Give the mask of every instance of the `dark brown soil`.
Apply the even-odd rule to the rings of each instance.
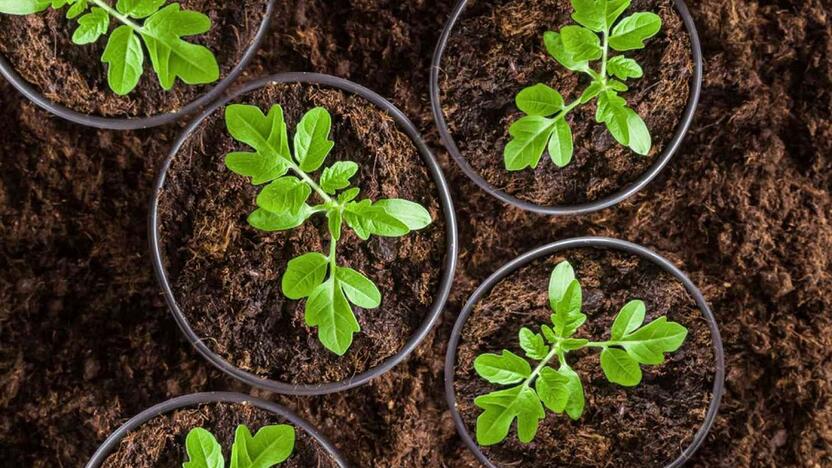
[[[107,83],[107,66],[100,61],[108,40],[104,36],[91,45],[77,45],[70,41],[78,21],[66,19],[66,8],[55,10],[51,8],[42,13],[24,16],[0,15],[0,51],[23,78],[48,99],[81,113],[108,117],[144,117],[177,111],[202,95],[216,83],[191,87],[178,79],[172,91],[166,91],[160,86],[145,48],[144,73],[136,88],[126,96],[120,96],[112,92]],[[220,66],[220,80],[226,76],[239,62],[253,41],[259,29],[268,0],[245,0],[237,2],[228,2],[220,0],[178,0],[182,8],[200,12],[209,16],[212,22],[212,29],[204,34],[188,38],[188,42],[204,45],[214,53]],[[117,27],[113,21],[110,31]]]
[[[143,468],[180,467],[188,458],[184,440],[191,429],[201,427],[211,432],[223,448],[223,454],[227,464],[230,459],[230,452],[237,426],[244,423],[253,434],[262,427],[275,424],[292,424],[281,417],[247,404],[216,403],[203,405],[192,409],[183,409],[155,417],[124,437],[119,445],[105,461],[102,468]],[[296,440],[292,455],[279,467],[296,468],[320,467],[324,468],[337,466],[327,452],[314,438],[299,427],[295,427]]]
[[[440,95],[447,124],[464,159],[493,187],[520,199],[544,206],[569,205],[593,201],[613,194],[629,186],[653,164],[674,135],[688,101],[693,67],[689,36],[671,0],[635,0],[624,15],[639,11],[651,11],[660,15],[663,21],[662,32],[647,42],[645,49],[626,53],[641,64],[645,72],[643,78],[628,80],[629,91],[621,94],[646,122],[653,138],[653,148],[648,156],[643,157],[618,144],[602,124],[595,123],[595,102],[579,107],[566,117],[573,131],[575,150],[572,162],[565,168],[557,168],[546,152],[535,170],[506,171],[503,160],[503,149],[509,140],[508,127],[523,115],[513,103],[519,90],[537,83],[545,83],[559,91],[569,103],[579,97],[589,82],[587,76],[565,69],[547,53],[543,45],[543,33],[576,23],[570,18],[573,11],[570,2],[561,0],[487,0],[467,6],[451,35],[441,64]]]
[[[683,346],[659,366],[642,366],[643,380],[637,387],[627,388],[609,383],[601,370],[598,350],[586,348],[566,355],[570,366],[581,376],[586,397],[584,415],[575,423],[565,416],[547,413],[532,444],[519,443],[514,428],[503,443],[483,448],[483,453],[498,466],[664,466],[673,461],[691,441],[703,422],[712,394],[715,364],[711,338],[707,322],[680,282],[649,261],[619,251],[582,249],[562,252],[534,262],[516,271],[501,281],[477,303],[462,332],[458,353],[455,382],[458,408],[471,434],[475,434],[476,418],[482,411],[473,404],[474,398],[500,388],[479,377],[473,369],[474,358],[483,353],[498,353],[505,349],[524,356],[517,337],[520,328],[524,326],[537,330],[542,323],[549,323],[548,280],[554,265],[566,259],[572,264],[583,289],[583,311],[589,319],[575,336],[595,341],[607,341],[612,323],[621,307],[632,299],[644,300],[647,310],[646,323],[663,316],[688,328],[689,333]]]
[[[309,419],[360,467],[464,467],[475,463],[459,439],[444,401],[442,374],[445,344],[460,309],[475,287],[502,264],[535,246],[576,235],[611,235],[646,245],[673,260],[690,275],[713,307],[723,336],[727,360],[726,393],[713,430],[688,467],[823,467],[832,464],[832,232],[832,57],[832,33],[827,1],[815,0],[701,0],[689,3],[704,42],[705,74],[702,102],[684,146],[658,179],[626,203],[586,217],[541,217],[505,206],[475,187],[442,150],[430,112],[428,78],[431,54],[454,2],[447,0],[301,0],[276,3],[271,31],[248,76],[296,70],[327,72],[352,79],[388,97],[416,122],[436,152],[452,187],[460,224],[460,262],[450,300],[438,329],[402,364],[367,385],[349,392],[308,398],[267,395]],[[23,99],[8,83],[0,81],[0,459],[6,465],[38,468],[81,465],[104,439],[127,418],[166,398],[194,391],[233,389],[250,391],[213,369],[182,337],[162,299],[148,256],[146,218],[153,180],[179,129],[174,127],[134,132],[96,131],[59,121]]]
[[[361,169],[352,182],[362,190],[359,199],[403,198],[420,203],[430,211],[435,224],[401,238],[374,237],[364,242],[347,228],[338,243],[338,263],[365,273],[384,292],[381,307],[372,310],[354,309],[362,330],[356,335],[349,351],[342,358],[322,347],[316,329],[305,326],[305,300],[291,301],[282,295],[279,283],[290,259],[312,251],[328,253],[329,236],[324,215],[316,215],[297,229],[271,234],[252,228],[245,217],[256,208],[255,199],[260,188],[226,169],[223,161],[226,153],[249,149],[233,140],[227,130],[222,108],[202,124],[174,159],[160,195],[160,231],[172,285],[177,301],[193,328],[209,347],[239,368],[282,382],[310,384],[339,381],[368,370],[399,351],[423,322],[432,305],[442,270],[445,247],[444,219],[438,204],[438,191],[418,150],[387,113],[364,99],[335,89],[296,84],[270,86],[235,100],[267,109],[277,103],[283,107],[291,135],[304,112],[321,105],[333,115],[332,139],[337,143],[326,164],[336,160],[355,160]]]

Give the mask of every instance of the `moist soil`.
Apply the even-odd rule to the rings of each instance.
[[[185,440],[189,431],[194,428],[201,427],[212,433],[223,449],[223,454],[226,460],[230,460],[230,451],[234,441],[235,432],[238,425],[246,425],[254,435],[260,428],[270,425],[292,423],[279,416],[248,404],[215,403],[201,405],[195,408],[182,409],[158,416],[146,422],[136,430],[127,434],[102,464],[102,468],[143,468],[176,467],[188,459]],[[295,446],[291,456],[279,466],[292,468],[317,467],[336,467],[337,465],[323,447],[314,438],[299,427],[295,427]]]
[[[681,283],[653,263],[631,254],[605,249],[580,249],[557,253],[521,268],[502,280],[476,304],[462,331],[455,376],[458,409],[471,435],[475,435],[476,419],[482,411],[473,404],[474,398],[500,388],[479,377],[473,369],[474,358],[483,353],[500,353],[504,348],[524,357],[517,338],[520,327],[538,330],[541,323],[550,323],[547,287],[550,274],[557,263],[567,259],[573,266],[583,291],[583,311],[589,319],[574,336],[595,341],[608,340],[611,326],[621,306],[634,299],[644,300],[647,311],[645,324],[662,316],[685,327],[690,331],[681,349],[666,355],[666,362],[657,366],[642,366],[643,380],[637,387],[627,388],[609,383],[601,370],[598,350],[586,348],[567,354],[569,364],[582,378],[586,399],[585,411],[578,421],[548,411],[533,442],[527,445],[518,441],[514,424],[507,439],[500,444],[482,448],[485,455],[497,466],[667,466],[688,446],[703,423],[712,395],[715,365],[711,337],[706,320]]]
[[[404,198],[426,206],[435,222],[427,228],[400,238],[374,237],[364,242],[347,228],[338,243],[338,264],[363,272],[384,292],[381,307],[371,310],[354,308],[361,328],[348,352],[342,358],[323,347],[318,340],[317,329],[305,326],[305,302],[286,299],[279,288],[289,260],[312,251],[328,254],[329,236],[325,216],[318,215],[293,230],[270,234],[249,226],[245,217],[256,208],[255,200],[260,188],[225,168],[224,156],[231,151],[250,150],[227,133],[223,108],[212,114],[189,138],[173,160],[160,194],[159,211],[161,241],[175,298],[195,332],[214,351],[239,368],[283,383],[312,384],[340,381],[373,368],[402,349],[428,315],[444,264],[445,230],[436,187],[418,150],[387,113],[360,97],[331,88],[297,84],[269,86],[234,100],[267,110],[274,104],[282,105],[291,135],[305,112],[320,105],[333,115],[332,139],[336,144],[324,167],[337,160],[352,160],[362,168],[351,182],[362,190],[358,199]],[[324,202],[313,195],[311,204]]]
[[[23,16],[0,15],[0,52],[18,73],[46,98],[80,113],[106,117],[123,118],[145,117],[177,111],[207,92],[215,83],[190,87],[178,79],[172,90],[166,91],[160,86],[145,48],[144,72],[136,88],[126,96],[120,96],[111,91],[107,83],[107,66],[100,61],[108,40],[105,36],[92,44],[75,45],[70,38],[78,25],[77,21],[66,19],[67,8],[56,10],[50,9],[41,13]],[[245,0],[234,2],[218,0],[179,0],[181,8],[203,13],[211,19],[213,28],[207,33],[187,38],[188,42],[206,46],[215,54],[220,68],[220,81],[238,64],[256,36],[268,4],[268,0]],[[112,19],[110,33],[118,25]]]
[[[559,64],[545,51],[543,33],[576,23],[570,18],[573,11],[570,2],[559,0],[491,0],[470,3],[454,27],[441,63],[442,72],[439,79],[440,97],[446,121],[463,159],[493,187],[517,198],[543,206],[570,205],[594,201],[620,191],[630,185],[654,164],[674,135],[688,101],[693,67],[689,36],[671,0],[635,0],[622,17],[638,11],[656,12],[662,19],[663,27],[659,34],[646,42],[645,49],[625,53],[644,67],[644,77],[626,81],[630,89],[621,95],[645,121],[653,138],[653,148],[647,156],[640,156],[617,143],[603,125],[595,121],[596,101],[574,109],[567,117],[573,132],[575,148],[572,162],[563,169],[557,167],[545,152],[536,169],[527,168],[521,171],[506,171],[503,160],[503,149],[510,140],[508,129],[512,123],[524,115],[515,105],[515,95],[524,88],[538,83],[547,84],[559,91],[568,103],[580,96],[590,82],[586,75],[570,71]]]
[[[269,36],[246,73],[250,78],[282,71],[318,71],[349,78],[386,96],[415,121],[438,157],[452,189],[460,227],[460,259],[450,299],[435,331],[401,364],[359,389],[317,397],[290,397],[257,393],[291,408],[314,424],[358,467],[465,467],[478,465],[457,434],[443,397],[444,351],[456,316],[472,291],[501,265],[536,246],[577,235],[608,235],[640,243],[664,255],[689,274],[711,305],[721,330],[726,352],[726,392],[714,427],[688,467],[820,467],[832,464],[832,248],[832,127],[829,110],[832,99],[832,33],[827,3],[819,0],[701,0],[689,3],[703,42],[705,68],[702,98],[694,123],[679,153],[655,181],[619,206],[586,216],[543,217],[508,207],[474,186],[443,150],[431,115],[428,79],[432,51],[455,2],[448,0],[393,2],[386,0],[302,0],[276,3]],[[129,132],[87,129],[54,118],[22,98],[8,83],[0,80],[0,321],[0,457],[7,466],[43,467],[82,465],[105,438],[128,418],[170,397],[196,391],[229,390],[251,391],[213,368],[184,339],[166,307],[148,257],[146,215],[157,170],[181,129],[174,126]]]

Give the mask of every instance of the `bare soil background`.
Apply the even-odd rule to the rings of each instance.
[[[440,146],[429,110],[428,73],[432,50],[452,5],[446,0],[300,0],[277,3],[271,35],[246,76],[293,70],[322,71],[352,79],[389,97],[417,123],[435,150],[454,189],[460,223],[461,265],[445,316],[433,334],[404,364],[366,386],[347,393],[311,398],[273,396],[315,423],[359,466],[467,466],[473,462],[457,437],[441,392],[444,345],[457,312],[472,289],[501,264],[531,247],[569,236],[589,234],[616,236],[650,246],[679,264],[702,289],[717,315],[725,342],[728,367],[726,393],[718,422],[691,466],[829,466],[832,462],[832,270],[829,253],[832,248],[832,62],[832,23],[827,0],[705,0],[689,2],[703,40],[706,65],[702,102],[685,145],[662,175],[643,192],[616,208],[579,218],[546,218],[506,207],[479,190],[460,173]],[[209,367],[186,343],[166,309],[150,268],[146,235],[147,203],[156,169],[179,130],[175,127],[127,133],[84,129],[52,117],[21,98],[9,84],[0,81],[0,420],[0,461],[9,466],[81,466],[112,429],[147,406],[186,392],[217,389],[248,390]]]

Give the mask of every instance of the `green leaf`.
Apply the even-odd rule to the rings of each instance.
[[[624,92],[628,90],[629,89],[627,85],[622,82],[615,79],[609,79],[607,83],[607,86],[611,89],[618,92]]]
[[[260,154],[273,160],[279,158],[290,160],[287,131],[282,108],[278,105],[273,105],[266,116],[259,107],[253,105],[233,104],[226,107],[225,112],[226,127],[234,139],[255,149]]]
[[[373,282],[361,273],[353,269],[344,267],[337,267],[336,271],[336,275],[345,294],[348,300],[355,305],[367,309],[373,309],[378,307],[381,303],[381,293]]]
[[[541,331],[546,340],[550,343],[553,344],[559,340],[552,328],[545,324],[541,326]]]
[[[51,4],[51,0],[0,0],[0,13],[15,15],[26,15],[40,12],[46,10]]]
[[[101,59],[103,63],[108,63],[108,84],[112,91],[119,95],[125,96],[134,89],[138,83],[143,72],[144,54],[139,38],[129,26],[123,25],[115,29],[110,35]]]
[[[340,356],[344,355],[352,343],[354,333],[360,332],[360,327],[347,301],[338,279],[331,277],[315,289],[307,301],[305,312],[306,324],[311,327],[318,327],[318,338],[325,348]]]
[[[144,22],[141,35],[147,48],[155,72],[163,89],[171,90],[177,78],[190,85],[213,83],[219,79],[219,66],[213,53],[206,47],[184,41],[182,37],[202,34],[210,29],[211,21],[205,14],[180,9],[179,3],[172,3],[152,15]]]
[[[408,200],[400,199],[381,199],[372,204],[375,206],[383,208],[387,213],[408,227],[411,231],[423,229],[432,223],[432,219],[430,214],[424,207],[417,203]]]
[[[641,78],[643,75],[643,69],[635,60],[622,56],[615,56],[609,60],[607,69],[609,74],[623,80],[631,78]]]
[[[350,180],[357,172],[359,168],[355,162],[349,161],[338,161],[331,166],[324,169],[321,176],[320,181],[321,188],[327,193],[331,195],[342,189],[347,188],[350,184]]]
[[[549,141],[548,146],[548,151],[551,158],[555,165],[562,168],[569,164],[572,160],[574,148],[573,137],[571,129],[568,123],[564,118],[560,118],[555,123],[555,128]]]
[[[680,348],[687,336],[687,329],[680,324],[673,322],[668,322],[664,316],[653,321],[641,328],[615,341],[618,345],[622,346],[637,363],[654,365],[664,363],[664,353],[674,352]]]
[[[287,213],[294,214],[299,213],[302,208],[311,194],[312,189],[309,185],[293,176],[286,176],[275,180],[261,190],[256,199],[257,206],[273,213]]]
[[[642,378],[642,373],[637,361],[631,357],[628,353],[623,350],[615,348],[606,348],[601,352],[600,361],[603,372],[609,381],[623,386],[630,387],[638,385]]]
[[[589,102],[600,94],[605,88],[604,84],[597,81],[593,81],[584,91],[581,96],[580,99],[581,104],[585,104]]]
[[[519,341],[521,347],[529,358],[539,360],[545,359],[550,350],[549,346],[545,343],[544,337],[539,334],[537,334],[525,327],[522,327],[519,333]]]
[[[83,13],[87,10],[89,5],[87,0],[78,0],[67,10],[66,17],[68,19],[73,19],[77,17]]]
[[[547,366],[542,368],[536,381],[535,388],[539,397],[546,407],[556,413],[562,413],[565,409],[570,397],[570,389],[569,385],[570,379]]]
[[[589,340],[585,339],[568,338],[561,341],[561,347],[566,351],[570,351],[582,348],[586,346],[589,342]]]
[[[72,41],[76,44],[82,45],[92,43],[98,40],[101,36],[107,32],[109,28],[110,16],[104,9],[97,7],[93,7],[90,12],[82,16],[78,20],[79,25],[72,37]]]
[[[221,446],[210,432],[202,428],[195,428],[190,430],[186,437],[185,445],[189,460],[182,464],[183,468],[224,468],[224,459]]]
[[[575,279],[574,269],[568,261],[562,261],[554,268],[551,274],[548,289],[548,293],[550,306],[553,311],[557,310],[557,304],[563,300],[568,288]]]
[[[609,40],[609,44],[614,50],[621,51],[625,51],[644,48],[644,41],[656,35],[660,30],[662,26],[662,22],[660,17],[654,13],[648,12],[639,12],[625,18],[619,22],[613,30]]]
[[[286,174],[289,169],[289,167],[285,160],[271,154],[243,152],[232,152],[225,156],[225,165],[233,172],[242,176],[251,177],[251,183],[254,185],[259,185],[276,179]]]
[[[285,212],[278,214],[270,212],[261,208],[257,209],[248,216],[247,220],[250,225],[258,229],[268,232],[282,231],[292,229],[299,226],[316,211],[310,207],[306,205],[296,213]]]
[[[575,71],[584,71],[588,69],[588,64],[586,60],[576,60],[571,53],[566,50],[560,33],[548,31],[544,35],[544,44],[548,53],[559,63],[566,68]]]
[[[358,195],[360,193],[360,189],[356,187],[347,190],[343,192],[338,195],[337,199],[339,203],[346,203],[355,199]]]
[[[567,289],[561,301],[556,304],[554,314],[552,314],[551,319],[555,327],[555,332],[558,337],[569,337],[576,332],[579,327],[586,321],[586,315],[581,313],[582,299],[582,292],[580,284],[577,280],[573,280]]]
[[[341,236],[342,222],[343,218],[342,216],[341,209],[337,207],[330,209],[326,212],[327,219],[328,229],[331,236],[335,241],[340,240]]]
[[[485,410],[477,419],[476,430],[477,443],[482,446],[494,445],[505,439],[514,419],[518,419],[518,438],[521,442],[528,443],[533,439],[538,427],[539,421],[545,417],[545,411],[535,391],[530,388],[522,386],[517,386],[480,396],[475,399],[475,405]]]
[[[640,300],[634,300],[627,303],[619,312],[615,319],[611,328],[611,340],[615,341],[621,339],[626,335],[634,331],[641,326],[644,320],[646,312],[646,308],[644,302]]]
[[[520,91],[515,98],[516,106],[523,112],[529,115],[548,116],[560,111],[564,108],[564,101],[562,96],[554,89],[544,84],[536,84]]]
[[[311,252],[292,259],[288,262],[286,270],[282,277],[281,286],[283,294],[289,299],[296,300],[310,296],[314,290],[324,282],[329,264],[329,259],[325,256],[316,252]]]
[[[580,26],[570,25],[562,28],[560,32],[564,47],[574,61],[596,60],[602,58],[602,50],[599,37],[589,29]]]
[[[574,11],[572,18],[578,23],[596,32],[601,32],[605,30],[606,26],[606,0],[571,0]]]
[[[363,200],[360,202],[351,202],[346,205],[344,216],[347,223],[355,232],[360,238],[366,240],[372,235],[388,237],[398,237],[408,234],[410,230],[406,224],[389,214],[383,206],[374,205],[368,200]]]
[[[606,26],[608,29],[612,27],[615,22],[626,9],[630,6],[631,2],[630,0],[607,0],[606,5]]]
[[[334,142],[329,139],[331,127],[331,117],[328,111],[321,107],[316,107],[305,114],[298,125],[294,138],[295,157],[303,171],[312,172],[318,169],[334,146]]]
[[[474,367],[477,373],[486,380],[492,383],[501,384],[511,384],[520,382],[529,377],[532,371],[529,363],[521,357],[507,350],[503,350],[501,355],[490,353],[479,355],[474,362]]]
[[[596,120],[605,123],[607,128],[616,140],[623,145],[627,146],[629,143],[629,125],[628,123],[629,115],[625,100],[610,90],[599,95],[596,116]]]
[[[504,148],[504,163],[507,170],[512,171],[518,171],[529,167],[536,168],[549,140],[555,126],[555,121],[541,116],[524,116],[512,124],[509,129],[509,133],[512,138]]]
[[[569,393],[569,397],[564,409],[571,419],[576,420],[580,418],[583,412],[585,405],[585,399],[583,387],[579,376],[569,366],[562,366],[557,372],[568,379],[567,386]]]
[[[647,155],[650,151],[652,147],[652,139],[646,124],[636,112],[628,108],[627,111],[627,121],[629,137],[629,141],[628,146],[636,153],[643,156]]]
[[[116,7],[120,13],[139,19],[145,18],[155,13],[165,4],[166,0],[118,0]]]
[[[246,425],[239,425],[235,433],[235,438],[232,448],[231,468],[270,468],[287,460],[294,450],[296,437],[295,430],[292,426],[282,424],[262,427],[253,438]]]

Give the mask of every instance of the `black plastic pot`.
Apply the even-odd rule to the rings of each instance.
[[[349,466],[347,462],[330,441],[316,430],[310,423],[298,416],[288,409],[278,404],[238,393],[226,392],[207,392],[184,395],[163,402],[143,411],[129,420],[109,436],[99,447],[86,464],[84,468],[98,468],[117,447],[125,436],[150,420],[160,415],[180,409],[204,404],[217,403],[246,403],[284,418],[295,427],[303,430],[320,444],[340,467],[345,468]]]
[[[275,0],[269,0],[256,36],[238,64],[233,68],[227,76],[218,82],[203,95],[177,111],[143,118],[110,118],[81,113],[47,99],[18,73],[4,56],[0,55],[0,74],[14,86],[21,94],[40,107],[57,116],[77,124],[96,128],[116,130],[133,130],[160,126],[174,122],[200,109],[218,99],[222,94],[235,80],[255,55],[263,39],[267,32]]]
[[[595,201],[575,205],[543,206],[519,199],[493,186],[474,170],[461,154],[446,122],[440,99],[439,78],[442,58],[454,26],[461,16],[469,0],[459,0],[454,9],[441,35],[434,53],[430,77],[430,90],[433,113],[443,144],[464,173],[486,192],[504,202],[529,211],[549,215],[573,215],[591,213],[617,204],[638,192],[654,179],[669,162],[680,146],[691,125],[698,103],[702,86],[703,66],[700,39],[692,16],[683,0],[674,0],[674,5],[683,22],[690,37],[694,66],[690,97],[685,111],[673,137],[655,163],[631,185],[618,192]]]
[[[271,76],[247,84],[230,96],[212,105],[188,126],[177,140],[160,169],[150,204],[149,225],[150,250],[155,272],[164,293],[166,301],[174,317],[187,338],[198,351],[215,366],[233,377],[250,385],[277,393],[297,395],[318,395],[347,390],[359,386],[388,371],[408,356],[428,334],[440,315],[449,294],[456,266],[458,247],[456,218],[449,188],[440,167],[415,127],[405,115],[391,103],[367,88],[343,79],[323,74],[307,73],[286,73]],[[159,236],[158,215],[159,194],[165,182],[166,174],[174,157],[193,131],[211,114],[242,95],[271,83],[301,83],[318,85],[337,89],[360,96],[388,113],[416,146],[436,185],[446,226],[446,251],[442,275],[434,302],[423,323],[402,349],[378,366],[339,382],[316,384],[290,384],[267,379],[235,367],[206,346],[203,341],[192,329],[177,303],[164,266]]]
[[[652,262],[681,282],[687,291],[693,298],[707,322],[712,338],[715,362],[715,373],[711,401],[704,422],[689,445],[667,468],[681,467],[695,452],[703,442],[714,422],[718,411],[723,393],[725,368],[723,347],[720,333],[714,316],[701,292],[686,275],[668,260],[643,246],[621,240],[603,237],[579,237],[556,242],[537,248],[518,257],[501,267],[481,284],[468,299],[453,328],[445,359],[445,390],[447,402],[459,435],[478,460],[490,468],[496,467],[485,456],[466,427],[457,409],[454,382],[457,350],[462,332],[467,319],[478,302],[500,281],[518,269],[523,267],[538,259],[560,251],[579,248],[600,248],[618,250],[638,256]]]

